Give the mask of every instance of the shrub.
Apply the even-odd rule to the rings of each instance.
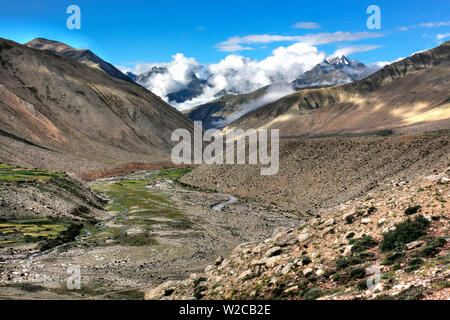
[[[421,248],[420,253],[421,256],[426,257],[431,257],[435,255],[439,250],[439,248],[445,246],[446,242],[445,238],[441,237],[430,240],[425,247]]]
[[[305,255],[303,255],[302,258],[302,263],[303,265],[307,265],[311,263],[312,262],[311,258]]]
[[[350,282],[348,281],[364,278],[366,273],[364,267],[357,267],[353,268],[349,267],[344,270],[342,270],[337,273],[333,276],[333,280],[340,284],[344,284]]]
[[[357,285],[357,289],[360,290],[366,290],[368,289],[367,285],[367,281],[365,280],[361,280]]]
[[[355,221],[355,217],[352,215],[350,215],[346,217],[346,222],[347,224],[351,224]]]
[[[364,259],[359,256],[351,255],[353,256],[343,257],[339,258],[336,263],[336,266],[338,270],[344,269],[350,266],[360,264],[364,262]]]
[[[317,287],[313,287],[309,289],[303,294],[303,299],[306,300],[315,300],[324,295],[324,292],[318,288]]]
[[[401,265],[398,261],[397,263],[395,263],[392,270],[395,271],[400,270],[401,269]]]
[[[407,215],[411,215],[417,213],[421,208],[421,206],[419,205],[415,206],[413,206],[408,208],[408,209],[405,210],[405,214]]]
[[[355,236],[355,232],[350,232],[346,237],[347,241],[348,240],[354,237]]]
[[[203,277],[201,277],[197,279],[194,281],[194,288],[195,288],[202,282],[207,281],[207,278]]]
[[[392,296],[385,294],[381,295],[376,298],[376,300],[419,300],[423,298],[424,297],[423,290],[422,288],[412,286],[409,288],[404,290],[398,294],[394,296]]]
[[[396,229],[388,232],[383,235],[384,239],[382,240],[380,248],[383,252],[390,251],[396,249],[400,249],[407,243],[414,241],[423,236],[426,235],[428,226],[430,225],[430,222],[422,216],[420,215],[413,220],[409,219],[403,222],[396,225]]]
[[[202,292],[206,291],[207,289],[207,287],[203,286],[199,286],[195,288],[194,293],[194,297],[197,299],[201,299],[205,296]]]
[[[364,267],[355,267],[357,268],[350,269],[349,272],[350,277],[352,280],[356,279],[360,279],[365,277],[366,272]]]
[[[410,260],[407,267],[405,268],[405,272],[411,272],[418,269],[424,264],[424,260],[420,258],[417,258]]]
[[[384,259],[382,263],[384,265],[393,265],[396,263],[402,262],[404,260],[405,254],[401,252],[395,252],[387,255]]]
[[[370,236],[365,235],[361,238],[357,239],[352,239],[349,243],[353,245],[351,252],[354,253],[361,252],[374,247],[379,243]]]

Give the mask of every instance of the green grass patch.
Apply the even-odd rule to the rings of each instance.
[[[144,231],[137,234],[127,235],[117,234],[117,230],[113,230],[110,228],[104,228],[100,232],[96,232],[95,238],[99,240],[114,237],[117,243],[125,245],[136,246],[155,244],[155,240],[147,234],[153,231],[156,225],[163,226],[170,230],[178,229],[183,230],[191,228],[192,224],[188,217],[178,210],[172,201],[163,192],[145,187],[154,183],[155,174],[142,179],[115,181],[98,181],[91,183],[91,187],[98,192],[103,193],[109,198],[115,200],[107,206],[108,211],[121,212],[123,211],[122,205],[128,209],[124,216],[117,216],[114,223],[122,226],[126,229],[138,226]],[[172,170],[164,170],[172,174],[179,173],[180,169],[174,169]]]
[[[23,168],[4,164],[0,164],[0,181],[23,182],[36,181],[38,180],[43,181],[51,179],[57,179],[63,177],[67,177],[67,174],[62,172],[54,172],[43,170],[27,168]]]
[[[32,242],[46,243],[47,242],[53,242],[57,240],[67,240],[66,236],[73,231],[71,220],[65,220],[55,221],[49,218],[28,218],[26,219],[22,219],[0,220],[0,244],[5,245],[9,245],[22,244]]]
[[[160,171],[156,176],[157,178],[161,178],[168,179],[176,180],[180,178],[190,172],[194,169],[193,167],[189,167],[187,168],[176,168],[160,170]]]

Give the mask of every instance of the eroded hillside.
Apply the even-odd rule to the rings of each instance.
[[[438,135],[407,137],[374,137],[295,139],[282,140],[280,144],[280,168],[277,174],[270,176],[261,176],[259,166],[249,165],[203,165],[181,179],[185,183],[199,187],[232,193],[245,198],[254,198],[267,203],[275,203],[287,209],[294,209],[306,214],[316,209],[335,205],[365,194],[373,189],[383,188],[384,184],[396,179],[411,180],[425,174],[432,174],[433,170],[443,170],[450,162],[450,141],[448,133]]]
[[[3,161],[11,163],[15,161],[14,153],[10,155],[7,150],[16,148],[7,143],[24,143],[62,154],[67,159],[72,158],[79,159],[86,165],[85,170],[110,167],[129,162],[155,162],[167,159],[173,144],[170,140],[171,132],[178,128],[191,128],[191,121],[149,91],[137,85],[112,78],[104,72],[87,66],[70,58],[56,55],[48,51],[37,50],[0,38],[0,120],[3,143],[0,148],[0,157]],[[36,160],[37,164],[33,163],[34,157],[33,148],[24,148],[22,158],[27,158],[29,165],[46,168],[45,162],[53,162],[54,166],[65,167],[67,163],[57,161],[62,157],[41,153],[48,161]]]
[[[282,136],[315,136],[327,134],[338,134],[367,132],[392,129],[396,132],[412,134],[422,133],[431,130],[448,128],[450,124],[450,42],[446,42],[437,48],[419,53],[403,60],[389,65],[372,75],[362,80],[352,83],[329,88],[316,89],[299,91],[245,115],[231,124],[226,128],[279,128]]]

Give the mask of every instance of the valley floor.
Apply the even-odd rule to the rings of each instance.
[[[123,177],[97,180],[89,184],[92,188],[110,199],[105,211],[96,217],[98,225],[86,225],[76,241],[41,253],[33,243],[11,245],[3,244],[0,266],[0,298],[17,299],[143,299],[144,292],[166,280],[181,279],[194,272],[199,272],[219,256],[227,256],[235,246],[243,242],[260,241],[270,236],[276,227],[294,228],[302,224],[299,216],[292,212],[283,211],[277,207],[244,200],[231,201],[228,195],[183,187],[174,180],[186,172],[183,168],[170,170],[141,172]],[[69,290],[66,283],[69,276],[67,272],[70,265],[80,267],[81,290]]]

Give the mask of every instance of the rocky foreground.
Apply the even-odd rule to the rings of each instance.
[[[191,274],[187,280],[166,282],[147,292],[145,299],[361,299],[450,299],[450,271],[449,240],[450,197],[449,181],[450,167],[445,172],[410,181],[404,180],[390,181],[362,198],[351,200],[329,209],[321,209],[313,213],[305,224],[295,229],[278,228],[271,238],[259,243],[244,243],[236,247],[230,256],[225,258],[219,257],[214,264],[207,266],[202,274]]]

